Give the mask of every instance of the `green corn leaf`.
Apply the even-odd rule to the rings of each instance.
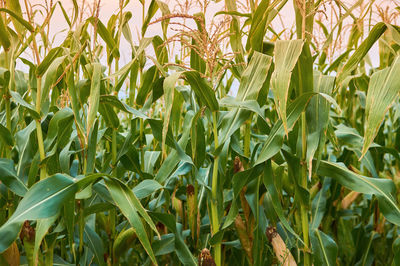
[[[266,164],[266,168],[264,172],[263,178],[263,182],[271,198],[271,202],[276,213],[283,226],[292,234],[302,243],[304,242],[301,239],[295,232],[291,227],[289,223],[285,217],[284,214],[281,203],[279,198],[278,191],[275,184],[274,185],[274,181],[276,177],[273,172],[272,169],[271,162],[269,159]]]
[[[154,224],[144,208],[142,206],[140,202],[132,191],[127,188],[125,184],[115,179],[111,179],[106,181],[106,185],[117,206],[121,209],[121,211],[128,220],[132,226],[135,229],[136,233],[146,252],[150,257],[153,263],[157,265],[157,261],[156,260],[148,237],[144,226],[138,214],[138,212],[158,235],[158,232]]]
[[[118,99],[119,98],[113,95],[101,95],[100,98],[100,104],[108,104],[112,106],[127,113],[129,113],[135,116],[136,117],[144,119],[148,119],[149,117],[140,111],[135,109],[123,102]]]
[[[218,111],[219,107],[218,102],[215,96],[215,92],[212,89],[207,83],[206,80],[201,77],[199,72],[195,71],[187,71],[182,73],[182,74],[190,85],[195,94],[200,100],[203,104],[204,104],[212,111]]]
[[[371,77],[368,89],[365,113],[366,111],[366,118],[364,140],[364,144],[362,150],[362,157],[364,156],[376,135],[387,111],[393,102],[397,97],[400,90],[400,78],[397,76],[400,71],[400,59],[398,56],[393,63],[392,66],[374,73]]]
[[[87,155],[87,159],[86,157],[87,162],[86,169],[86,173],[93,173],[95,168],[96,153],[97,147],[97,143],[98,137],[97,139],[98,133],[98,121],[97,119],[94,125],[89,134],[88,140]]]
[[[163,213],[158,213],[152,212],[151,215],[153,217],[157,220],[163,223],[175,236],[175,251],[179,259],[182,263],[184,265],[197,265],[197,262],[190,251],[188,247],[185,243],[183,237],[182,239],[181,233],[178,227],[179,223],[178,225],[175,221],[175,219],[171,214]]]
[[[5,51],[7,51],[9,50],[11,46],[11,42],[8,30],[7,31],[7,27],[5,24],[2,16],[0,16],[0,43],[3,47]]]
[[[139,200],[146,197],[162,188],[162,186],[156,181],[151,179],[148,179],[144,180],[134,187],[133,192]]]
[[[14,168],[14,162],[11,160],[3,158],[1,158],[0,161],[0,181],[5,185],[12,191],[19,196],[24,196],[28,189],[27,188],[23,182],[19,179],[16,172]]]
[[[271,78],[271,84],[275,102],[278,112],[283,124],[284,129],[286,134],[288,134],[288,126],[286,110],[292,73],[302,51],[304,42],[301,40],[293,40],[289,41],[277,41],[276,43],[274,52],[275,56],[275,68]]]
[[[242,74],[241,81],[235,101],[225,98],[221,100],[221,106],[228,106],[241,107],[232,110],[227,114],[223,118],[220,125],[221,131],[219,138],[220,147],[222,147],[226,140],[231,137],[234,132],[249,118],[251,114],[248,109],[259,114],[262,117],[264,117],[258,105],[253,101],[256,101],[268,74],[269,69],[271,65],[272,59],[271,57],[258,52],[254,52],[249,64]]]
[[[35,107],[32,105],[28,103],[23,99],[19,93],[14,91],[10,91],[10,93],[14,101],[27,109],[27,110],[35,119],[39,119],[41,118],[40,114],[37,113]]]
[[[336,262],[338,252],[338,248],[334,240],[328,235],[324,233],[317,229],[313,229],[310,235],[311,242],[313,251],[313,255],[314,265],[318,265],[331,266],[337,265]]]
[[[43,219],[41,219],[37,221],[37,225],[35,229],[35,241],[33,253],[32,261],[36,261],[38,258],[37,259],[39,249],[42,242],[49,229],[54,223],[58,217],[59,215],[60,214],[56,214],[55,216],[49,218]]]
[[[7,6],[8,9],[4,8],[0,8],[0,12],[5,12],[9,14],[13,19],[13,23],[16,28],[19,33],[21,29],[19,25],[21,25],[31,32],[34,32],[34,28],[32,27],[30,23],[23,19],[22,16],[21,7],[19,6],[19,2],[17,5],[18,0],[14,0],[16,1],[8,1],[7,4],[11,6]],[[11,7],[12,5],[12,9]]]
[[[165,106],[165,112],[163,124],[162,135],[162,152],[165,153],[165,143],[170,122],[170,118],[173,105],[174,94],[175,90],[175,85],[177,81],[181,74],[180,72],[176,72],[166,78],[165,79],[163,83],[164,96]]]
[[[387,27],[384,22],[379,22],[372,28],[368,36],[361,44],[352,55],[348,60],[344,66],[339,70],[337,77],[337,83],[340,84],[357,66],[369,51],[373,45],[382,35],[386,31]]]
[[[14,144],[14,138],[11,134],[9,130],[4,126],[1,123],[0,125],[0,138],[6,145],[13,146]]]
[[[36,76],[41,78],[52,64],[57,57],[59,57],[63,50],[63,48],[61,47],[57,47],[52,49],[51,49],[43,60],[37,68],[36,71]],[[55,67],[57,67],[57,65],[52,65]]]
[[[319,95],[312,98],[306,110],[307,126],[307,158],[309,174],[309,177],[311,177],[312,171],[312,160],[321,142],[324,138],[324,132],[328,124],[329,119],[330,103],[323,96]],[[328,95],[331,95],[334,86],[335,78],[330,76],[326,76],[319,73],[314,73],[314,92],[320,93],[324,93]]]
[[[318,228],[322,220],[325,215],[325,212],[327,208],[327,200],[330,194],[329,189],[331,185],[331,179],[329,178],[324,178],[324,179],[321,190],[319,191],[315,197],[312,202],[312,221],[310,227],[311,230],[316,229]]]
[[[387,220],[393,224],[400,225],[400,209],[394,196],[393,196],[396,189],[392,180],[380,178],[371,178],[360,175],[353,172],[341,165],[336,163],[325,161],[321,161],[320,165],[317,171],[318,174],[322,176],[327,176],[333,178],[348,189],[362,193],[375,195],[378,199],[380,210]]]
[[[94,229],[87,225],[85,225],[84,230],[84,240],[85,242],[93,253],[96,260],[98,264],[102,266],[107,265],[104,261],[104,246],[102,240],[97,233],[96,233]]]
[[[271,158],[281,149],[283,143],[283,139],[285,134],[284,128],[282,120],[278,120],[275,124],[271,130],[269,135],[255,163],[255,165],[262,163]],[[299,118],[302,112],[306,107],[308,102],[311,98],[313,94],[309,93],[310,94],[304,94],[296,99],[294,102],[289,105],[287,114],[287,120],[288,128],[291,129]]]
[[[32,186],[21,201],[13,214],[7,221],[7,222],[0,227],[0,253],[10,246],[17,237],[22,225],[25,220],[32,220],[43,219],[52,217],[58,213],[61,207],[65,202],[65,200],[73,196],[77,190],[77,186],[71,179],[64,175],[60,174],[56,174],[41,181]]]
[[[116,44],[111,34],[106,27],[100,20],[95,18],[96,17],[89,17],[87,21],[91,23],[94,27],[97,27],[97,32],[106,44],[111,53],[115,58],[119,58],[120,56],[119,49]]]

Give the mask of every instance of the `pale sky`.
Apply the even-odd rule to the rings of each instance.
[[[292,0],[289,0],[280,13],[280,17],[275,18],[273,22],[273,27],[276,32],[284,31],[283,37],[288,36],[294,29],[294,12]],[[57,7],[50,24],[50,35],[55,37],[52,46],[55,47],[63,41],[67,33],[68,26],[59,7]],[[137,0],[130,0],[127,6],[124,10],[132,12],[133,16],[129,23],[134,41],[137,45],[140,34],[142,22],[142,4]],[[119,0],[101,0],[100,19],[106,25],[111,15],[116,14],[119,8],[118,4]],[[224,9],[224,0],[217,3],[210,1],[206,15],[206,21],[210,21],[216,12]],[[127,63],[131,57],[130,47],[123,37],[121,45],[121,65]],[[392,11],[398,2],[397,0],[374,0],[374,7],[378,6],[384,8],[388,5]],[[160,23],[149,26],[145,37],[150,37],[156,35],[162,35],[161,30]],[[179,13],[178,3],[189,2],[184,0],[163,0],[168,4],[170,11]],[[73,7],[72,0],[60,0],[67,12],[72,15]],[[326,0],[326,4],[323,9],[327,10],[323,15],[328,19],[335,14],[329,12],[329,7],[331,0]],[[378,64],[377,53],[377,47],[371,51],[371,57],[374,65]],[[45,4],[46,0],[31,0],[30,2],[32,5]],[[84,1],[91,6],[95,0],[77,0],[79,6]],[[189,9],[189,14],[193,14],[199,11],[199,6]],[[159,10],[152,20],[161,17],[161,13]],[[151,1],[145,0],[146,6],[146,12]],[[347,6],[357,1],[346,0]],[[90,16],[90,8],[86,8],[87,17]],[[40,24],[40,17],[36,20]],[[191,2],[199,2],[196,0],[191,0]],[[352,23],[351,19],[348,23]],[[329,30],[329,25],[325,25],[327,26]],[[47,0],[49,2],[52,0]],[[246,0],[241,1],[245,2]]]

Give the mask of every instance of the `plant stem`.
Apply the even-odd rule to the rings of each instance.
[[[6,124],[7,128],[12,135],[11,120],[11,115],[10,100],[10,96],[8,92],[7,93],[5,96],[5,100],[6,118]],[[10,158],[11,154],[10,151],[11,153],[10,147],[7,146],[9,145],[5,145],[6,154],[6,158]]]
[[[301,219],[303,236],[303,240],[305,245],[304,250],[304,265],[307,266],[311,265],[311,259],[309,251],[309,229],[308,206],[301,202],[301,209],[300,207],[301,215]],[[302,157],[301,162],[302,160],[301,168],[302,166],[301,173],[301,186],[307,190],[308,179],[307,181],[307,167],[306,160],[307,150],[306,119],[306,115],[304,111],[301,115],[301,123],[302,145]]]
[[[218,170],[219,156],[215,154],[214,161],[213,170],[212,183],[212,187],[211,210],[211,215],[212,235],[216,234],[219,230],[218,203],[217,205],[218,182]],[[213,125],[214,143],[215,151],[218,147],[217,120],[216,112],[213,112]],[[214,250],[214,259],[217,266],[221,266],[221,243],[215,245]]]
[[[40,119],[36,120],[37,136],[38,144],[40,159],[41,163],[45,158],[45,153],[43,140],[43,136]],[[36,105],[36,110],[40,115],[41,109],[41,77],[37,77],[37,84]],[[45,167],[41,164],[40,170],[40,180],[42,180],[46,178],[46,171]]]

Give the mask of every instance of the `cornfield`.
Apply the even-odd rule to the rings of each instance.
[[[257,0],[237,1],[185,0],[165,2],[158,0],[111,0],[115,11],[107,20],[102,17],[102,2],[98,0],[0,0],[0,253],[0,265],[306,265],[400,265],[400,100],[400,43],[400,2],[379,0]],[[55,35],[52,28],[60,23],[66,27]],[[140,19],[140,26],[133,27],[132,21]]]

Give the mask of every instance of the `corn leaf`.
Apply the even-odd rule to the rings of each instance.
[[[383,70],[378,71],[372,75],[369,84],[366,102],[366,110],[364,142],[361,158],[365,155],[368,149],[376,135],[378,130],[387,111],[393,102],[397,97],[400,90],[400,78],[397,76],[400,71],[400,59],[398,56],[391,66]]]

